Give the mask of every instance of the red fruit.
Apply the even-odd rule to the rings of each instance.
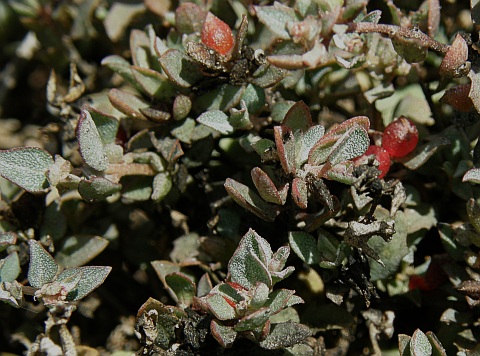
[[[418,131],[414,123],[410,120],[403,116],[402,116],[392,122],[385,128],[382,141],[382,146],[389,154],[392,159],[404,157],[405,156],[414,150],[418,142]]]
[[[375,155],[375,159],[377,160],[379,164],[378,168],[381,172],[378,178],[383,178],[386,174],[390,168],[391,162],[390,156],[386,150],[379,146],[371,145],[365,152],[363,155],[355,159],[355,163],[366,163],[366,157],[371,155]]]
[[[227,24],[211,13],[209,12],[207,15],[202,31],[201,39],[204,44],[219,53],[225,55],[229,53],[233,47],[234,43],[234,38],[232,32],[230,28]]]

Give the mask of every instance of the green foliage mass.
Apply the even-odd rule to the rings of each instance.
[[[480,257],[480,106],[479,7],[476,1],[293,0],[273,1],[174,0],[100,1],[9,0],[0,2],[0,231],[0,352],[34,355],[163,354],[167,355],[240,354],[328,355],[332,354],[471,355],[479,353]],[[377,156],[386,125],[400,117],[408,117],[417,146],[407,154],[393,157],[380,168]]]

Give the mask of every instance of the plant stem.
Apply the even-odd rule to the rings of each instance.
[[[368,33],[380,33],[392,38],[399,36],[406,38],[417,39],[421,41],[425,47],[427,47],[434,51],[446,54],[450,47],[450,46],[441,43],[433,39],[418,29],[414,28],[406,28],[394,25],[378,24],[363,22],[357,23],[347,23],[348,27],[347,32]]]

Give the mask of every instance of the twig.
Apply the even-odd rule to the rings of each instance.
[[[423,45],[437,52],[444,54],[448,52],[450,46],[441,43],[433,39],[418,29],[414,28],[406,28],[394,25],[379,24],[364,22],[357,23],[347,23],[348,28],[346,32],[369,33],[379,33],[388,36],[390,39],[398,36],[411,39],[416,39],[422,42]]]

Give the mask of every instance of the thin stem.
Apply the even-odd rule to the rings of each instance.
[[[424,46],[442,54],[446,54],[450,47],[450,46],[441,43],[433,39],[418,29],[414,28],[406,28],[394,25],[378,24],[363,22],[357,23],[348,23],[348,32],[367,33],[379,33],[387,36],[391,38],[398,36],[407,38],[420,40]]]

